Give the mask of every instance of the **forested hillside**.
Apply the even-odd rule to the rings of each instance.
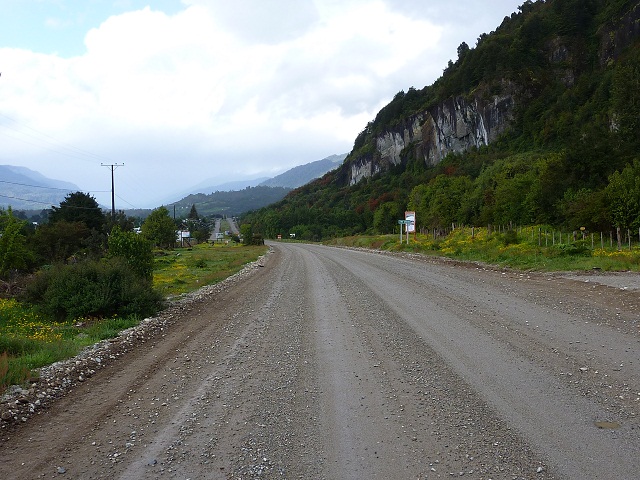
[[[210,194],[199,193],[189,195],[174,204],[170,204],[169,209],[175,205],[178,211],[178,215],[183,217],[187,215],[192,206],[196,205],[198,213],[203,216],[218,215],[224,215],[235,216],[247,211],[252,210],[282,199],[291,189],[283,187],[257,186],[235,191],[217,191]]]
[[[457,58],[444,67],[444,73],[433,85],[398,93],[359,134],[341,168],[312,183],[293,191],[283,201],[245,216],[244,220],[268,238],[281,233],[295,233],[299,238],[314,239],[368,232],[391,233],[406,209],[416,210],[418,229],[442,228],[453,223],[471,225],[506,224],[550,224],[572,229],[583,227],[593,230],[640,228],[640,3],[636,0],[552,0],[533,2],[527,1],[491,33],[479,35],[475,46],[459,45]]]

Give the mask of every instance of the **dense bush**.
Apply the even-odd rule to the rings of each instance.
[[[562,244],[554,245],[551,250],[551,255],[564,256],[591,256],[591,251],[590,246],[586,240],[580,240],[575,242],[567,244]]]
[[[150,241],[154,245],[163,248],[172,248],[176,241],[176,227],[173,220],[172,220],[166,207],[162,206],[152,211],[144,221],[141,228],[143,237]]]
[[[519,243],[519,239],[516,230],[512,229],[510,229],[503,234],[501,238],[501,241],[504,246],[514,245]]]
[[[98,261],[89,260],[69,265],[56,265],[38,272],[26,289],[25,300],[38,306],[44,314],[58,320],[73,319],[87,317],[102,317],[135,315],[146,316],[154,314],[160,308],[161,296],[153,290],[151,281],[136,274],[124,259],[118,258],[111,258]]]
[[[18,270],[27,270],[33,262],[33,255],[27,249],[25,245],[25,236],[23,232],[26,222],[20,220],[13,216],[11,209],[6,214],[0,211],[0,278],[6,277],[10,272]]]
[[[118,257],[122,258],[133,270],[138,275],[148,280],[152,279],[154,257],[151,243],[140,235],[133,232],[122,231],[117,225],[111,232],[108,241],[108,254],[110,258]]]

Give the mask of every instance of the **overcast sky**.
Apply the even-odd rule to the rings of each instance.
[[[53,178],[70,181],[94,195],[103,205],[110,205],[110,171],[100,164],[125,163],[115,171],[116,208],[155,207],[174,192],[181,192],[205,181],[211,185],[242,179],[274,176],[295,166],[351,150],[355,137],[400,90],[432,84],[440,75],[462,41],[474,47],[479,34],[491,32],[522,3],[517,0],[0,0],[0,164],[25,166]]]

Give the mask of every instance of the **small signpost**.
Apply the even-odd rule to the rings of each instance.
[[[407,245],[409,242],[409,233],[413,232],[414,234],[416,233],[415,222],[416,215],[415,211],[405,211],[405,220],[398,220],[398,224],[400,224],[400,242],[402,245],[403,239],[403,225],[406,225],[405,230],[407,234]]]
[[[404,242],[403,241],[403,225],[406,225],[405,230],[407,234],[407,245],[409,242],[409,238],[410,226],[414,225],[414,220],[398,220],[398,224],[400,224],[400,243]]]

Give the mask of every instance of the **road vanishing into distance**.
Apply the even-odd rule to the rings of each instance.
[[[116,355],[93,375],[29,420],[0,432],[0,479],[62,478],[73,479],[430,479],[459,477],[475,479],[638,479],[640,471],[640,291],[618,283],[638,278],[611,276],[611,285],[580,275],[522,273],[411,255],[397,255],[303,244],[279,243],[251,270],[224,286],[189,297],[160,315],[161,327]]]

